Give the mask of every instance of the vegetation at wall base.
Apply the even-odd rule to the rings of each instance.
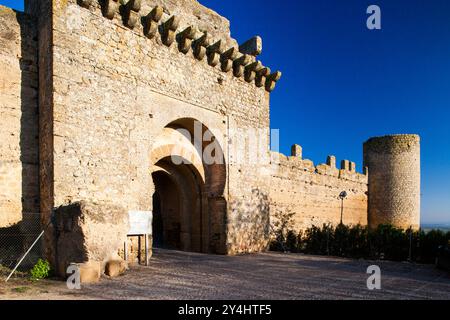
[[[273,228],[273,240],[270,245],[271,251],[278,251],[319,255],[325,255],[350,258],[378,260],[407,261],[422,263],[434,263],[438,248],[449,243],[450,239],[450,232],[445,232],[438,230],[432,230],[426,233],[422,230],[416,231],[410,229],[406,230],[389,225],[381,225],[372,230],[365,226],[358,225],[350,226],[341,224],[335,227],[329,224],[325,224],[321,227],[313,226],[303,231],[296,232],[282,224],[283,228]]]
[[[31,276],[31,280],[35,280],[36,281],[48,278],[50,275],[50,265],[48,261],[45,261],[41,259],[38,260],[38,261],[31,270],[30,272]]]

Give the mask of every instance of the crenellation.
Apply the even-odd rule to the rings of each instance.
[[[355,162],[351,162],[350,160],[349,165],[349,171],[352,173],[356,173],[356,164]]]
[[[313,225],[320,226],[324,223],[330,223],[336,225],[340,222],[340,205],[339,194],[343,191],[347,191],[349,196],[346,201],[345,222],[349,224],[367,224],[367,177],[358,173],[352,173],[347,170],[337,170],[335,156],[329,156],[326,163],[315,166],[311,160],[303,160],[293,156],[289,157],[276,153],[272,153],[272,158],[279,161],[272,161],[271,198],[271,211],[283,211],[288,210],[295,213],[295,228],[304,229]]]
[[[363,174],[367,176],[369,175],[369,168],[366,166],[364,166],[363,169]]]
[[[302,158],[302,147],[299,145],[296,144],[291,147],[291,156],[294,157],[295,157],[301,160]]]
[[[226,44],[235,43],[234,39],[229,38],[225,41],[219,39],[214,41],[212,35],[207,31],[203,30],[201,35],[195,39],[193,30],[198,28],[194,26],[186,26],[181,32],[177,33],[177,29],[182,25],[181,18],[176,15],[170,15],[168,11],[163,7],[158,5],[152,8],[149,14],[141,17],[140,13],[142,5],[140,0],[130,0],[125,5],[121,5],[119,0],[107,0],[103,2],[99,1],[104,16],[109,19],[114,20],[116,13],[121,14],[123,23],[129,28],[133,29],[137,27],[141,19],[142,21],[142,31],[147,38],[152,39],[157,35],[159,29],[161,29],[161,40],[163,44],[169,47],[178,39],[178,47],[180,52],[187,54],[192,46],[194,57],[198,60],[202,60],[207,56],[208,64],[214,68],[220,63],[222,72],[228,72],[232,69],[235,77],[240,78],[244,76],[244,81],[248,83],[254,83],[257,88],[264,87],[266,91],[270,92],[274,90],[277,81],[279,81],[282,75],[279,71],[271,73],[269,68],[263,66],[261,62],[253,59],[262,52],[262,39],[258,36],[254,37],[238,47],[231,47],[225,51]],[[78,2],[80,6],[87,8],[92,7],[93,1],[89,2]],[[168,19],[160,25],[159,24],[164,14],[169,15]]]
[[[256,36],[248,40],[239,46],[239,50],[241,53],[250,55],[255,57],[261,54],[262,52],[262,39],[260,36]]]
[[[341,163],[341,170],[348,171],[350,171],[350,161],[348,160],[342,160]]]
[[[327,165],[334,169],[336,169],[336,157],[332,155],[331,155],[327,157]]]

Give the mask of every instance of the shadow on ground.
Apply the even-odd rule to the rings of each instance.
[[[254,299],[426,299],[450,299],[450,275],[429,265],[416,265],[407,263],[381,262],[288,254],[270,253],[232,257],[224,256],[215,256],[164,250],[157,250],[150,267],[134,267],[125,275],[116,279],[103,279],[99,284],[84,286],[81,291],[68,291],[64,283],[56,282],[52,285],[46,286],[47,296],[37,294],[31,298],[54,299],[209,299],[231,299],[235,300]],[[382,290],[368,291],[366,284],[368,276],[367,267],[374,264],[380,265],[382,273]],[[9,297],[29,298],[30,294],[24,294]]]

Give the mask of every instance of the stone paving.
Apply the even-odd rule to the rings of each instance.
[[[416,265],[407,263],[381,262],[288,254],[269,253],[231,257],[227,256],[216,256],[161,250],[156,251],[150,267],[133,267],[126,275],[112,280],[104,278],[99,284],[85,286],[79,291],[69,291],[62,282],[41,283],[39,288],[32,288],[21,293],[0,288],[0,297],[26,299],[157,299],[230,299],[234,300],[253,299],[427,299],[450,299],[450,274],[436,269],[430,265]],[[374,264],[379,265],[382,272],[382,290],[368,291],[366,284],[368,276],[367,267]]]

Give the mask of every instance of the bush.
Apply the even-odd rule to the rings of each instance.
[[[31,279],[34,280],[41,280],[49,277],[50,273],[50,265],[48,261],[45,261],[41,259],[39,259],[30,272],[31,274]]]
[[[274,233],[270,248],[274,251],[286,251],[320,255],[329,255],[342,257],[372,259],[383,259],[395,261],[404,261],[409,260],[424,263],[433,263],[437,253],[437,248],[442,245],[446,245],[450,240],[450,232],[445,233],[436,229],[426,233],[422,231],[405,230],[389,225],[380,225],[375,230],[371,230],[365,225],[348,226],[341,224],[335,227],[329,224],[325,224],[320,228],[314,225],[299,234],[291,229],[292,213],[284,215],[279,214],[278,223]]]
[[[277,211],[274,215],[274,220],[270,227],[271,227],[271,233],[273,240],[270,244],[270,250],[275,251],[290,251],[296,248],[297,246],[296,234],[292,230],[294,223],[293,217],[296,214],[288,210],[287,212]]]

